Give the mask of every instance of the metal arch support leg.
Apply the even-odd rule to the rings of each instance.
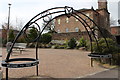
[[[38,40],[36,43],[36,58],[38,61]],[[38,63],[36,66],[36,75],[38,76],[39,75],[38,70]]]
[[[39,75],[38,70],[38,65],[36,65],[36,75],[38,76]]]
[[[6,80],[8,80],[8,68],[6,68]]]

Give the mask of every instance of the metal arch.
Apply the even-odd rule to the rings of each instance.
[[[81,12],[76,10],[74,11],[77,12],[83,15],[89,19],[89,20],[93,22],[94,25],[95,23],[95,25],[99,30],[102,36],[105,40],[108,50],[109,48],[108,41],[107,41],[105,36],[103,34],[100,27],[90,18]]]
[[[31,19],[28,23],[33,21],[31,20],[35,20],[34,19],[42,14],[52,10],[60,9],[64,9],[66,7],[53,7],[55,8],[51,8],[44,11],[38,14]],[[44,16],[43,15],[43,17],[44,17]]]
[[[83,18],[76,14],[76,13],[72,13],[75,14],[76,16],[73,16],[80,21],[80,19],[82,19],[81,23],[86,24],[89,28],[91,30],[92,34],[96,41],[97,45],[99,49],[99,44],[98,44],[98,41],[96,37],[95,34],[90,27],[90,25],[88,25],[88,23]],[[92,40],[91,39],[93,38],[90,39],[91,40],[91,52],[93,52],[93,49],[92,49]],[[88,33],[89,33],[88,29],[84,26],[87,30]],[[78,16],[79,18],[75,17]],[[84,21],[84,23],[82,21]],[[79,18],[81,18],[79,19]]]
[[[88,18],[89,20],[93,22],[93,24],[95,24],[101,33],[101,34],[104,38],[109,49],[108,43],[101,30],[99,26],[90,18],[81,12],[73,9],[74,8],[66,6],[64,7],[57,7],[46,10],[40,13],[35,16],[26,24],[15,38],[11,47],[9,51],[8,52],[5,62],[9,61],[10,55],[12,51],[14,45],[16,41],[22,33],[26,31],[32,24],[36,24],[39,29],[38,31],[39,33],[37,37],[36,37],[34,41],[36,42],[36,58],[38,61],[38,41],[40,38],[42,33],[50,22],[58,17],[63,16],[61,15],[66,15],[68,17],[72,16],[77,19],[78,19],[81,24],[82,22],[82,24],[85,28],[87,32],[90,39],[91,45],[92,46],[92,39],[91,35],[88,30],[87,27],[88,26],[92,32],[93,35],[97,43],[98,44],[98,42],[94,34],[95,34],[87,23],[83,18],[76,14],[75,14],[76,12],[81,14]],[[47,23],[41,31],[40,28],[40,27],[38,23],[37,22],[38,20],[43,19],[43,21],[45,21],[44,18],[48,16],[49,15],[56,14],[57,13],[65,13],[57,16],[56,16],[48,21],[47,22]],[[6,80],[7,80],[8,76],[8,68],[6,68]],[[51,13],[48,11],[56,10],[60,10],[58,9],[62,9],[64,10],[56,11],[55,11]],[[36,67],[37,71],[36,69],[37,72],[37,76],[38,74],[38,64]],[[92,48],[91,46],[91,52],[93,52]],[[77,15],[79,18],[78,18],[74,15]],[[81,18],[82,20],[83,21],[80,20]],[[44,14],[46,15],[41,15]],[[100,45],[96,45],[98,46]]]
[[[72,15],[74,18],[78,19],[79,22],[82,23],[82,24],[86,30],[90,39],[91,47],[91,52],[93,52],[92,45],[92,38],[86,26],[80,19],[73,15]]]
[[[9,51],[8,51],[8,54],[6,58],[6,61],[9,60],[10,54],[11,54],[13,47],[16,41],[19,37],[24,31],[27,30],[31,24],[31,23],[35,23],[37,21],[49,15],[64,12],[65,13],[65,9],[66,7],[55,7],[55,8],[51,8],[51,9],[46,10],[38,14],[30,20],[22,29],[16,37],[14,40],[12,45]],[[40,16],[42,14],[47,12],[51,10],[54,10],[54,9],[63,9],[63,11],[56,11],[57,12],[50,13],[40,17],[39,18],[35,19],[36,17]],[[71,7],[68,7],[68,8],[71,8]],[[42,30],[41,32],[43,32]],[[45,28],[43,29],[44,30]],[[34,20],[35,19],[35,20]],[[41,35],[41,34],[40,34]]]
[[[38,21],[40,19],[45,17],[46,16],[51,14],[50,12],[50,14],[46,14],[46,15],[41,17],[37,19],[35,19],[37,17],[41,14],[42,13],[39,14],[34,17],[26,24],[15,38],[11,47],[10,46],[10,51],[9,49],[8,54],[6,58],[5,62],[9,62],[10,55],[12,51],[14,45],[16,41],[23,32],[28,29],[31,24],[32,23],[36,23],[36,21]],[[38,59],[37,52],[38,54],[38,40],[37,38],[36,47],[36,59]],[[6,80],[8,80],[8,68],[6,68]],[[63,12],[65,12],[65,10],[61,11],[53,12],[52,14],[58,13]],[[43,13],[49,10],[56,9],[58,8],[52,8],[50,9],[49,9],[45,11],[41,12]],[[44,28],[39,35],[38,39],[39,37],[40,39],[41,34],[44,30],[46,28]],[[38,65],[36,66],[37,74],[38,76]],[[64,7],[58,7],[64,9],[66,8]],[[36,20],[34,21],[33,22],[34,19]],[[46,24],[46,26],[47,26],[47,25]]]

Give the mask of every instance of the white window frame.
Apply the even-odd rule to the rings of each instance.
[[[58,19],[58,24],[60,24],[60,19]]]
[[[87,15],[89,18],[90,14],[91,13],[86,13],[86,17]]]
[[[77,26],[75,29],[75,32],[79,32],[79,28]]]
[[[65,32],[69,32],[69,29],[68,28],[64,29],[67,31]]]
[[[69,18],[67,16],[66,21],[66,23],[69,23]]]
[[[58,33],[60,33],[60,30],[58,28]]]
[[[75,17],[78,18],[78,19],[75,20],[78,21],[79,18],[78,16],[77,16]]]

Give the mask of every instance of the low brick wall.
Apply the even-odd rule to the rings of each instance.
[[[87,32],[72,32],[70,33],[54,33],[52,36],[52,40],[66,40],[67,39],[68,40],[72,38],[74,38],[78,40],[82,37],[85,37],[83,38],[89,40],[89,36],[88,36]]]

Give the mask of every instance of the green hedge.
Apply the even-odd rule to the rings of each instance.
[[[107,42],[107,44],[104,38],[100,38],[98,41],[98,46],[97,43],[93,42],[93,50],[95,53],[108,54],[112,54],[117,53],[118,49],[117,44],[116,42],[109,38],[106,38]]]
[[[112,54],[112,64],[117,65],[119,64],[120,52],[120,48],[118,47],[116,42],[109,38],[106,38],[107,42],[108,42],[108,46],[107,46],[106,42],[104,38],[100,38],[98,42],[99,48],[95,42],[93,44],[93,50],[95,53],[106,54]],[[105,62],[103,63],[109,63],[109,61]],[[108,47],[109,46],[109,49]]]

